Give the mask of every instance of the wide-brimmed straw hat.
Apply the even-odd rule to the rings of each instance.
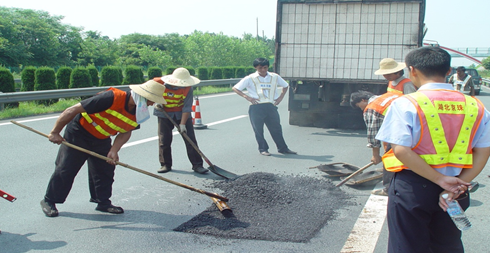
[[[139,85],[129,85],[130,89],[134,91],[134,92],[147,99],[158,104],[165,104],[167,103],[163,97],[163,95],[165,91],[165,86],[153,80],[151,80]]]
[[[394,59],[390,58],[384,58],[379,62],[380,67],[379,69],[375,71],[375,75],[381,75],[390,74],[398,72],[402,70],[406,67],[406,64],[402,62],[396,62]]]
[[[171,75],[167,75],[162,77],[162,79],[164,82],[174,86],[185,87],[187,87],[195,85],[201,82],[200,81],[199,79],[193,76],[191,76],[188,70],[184,68],[176,68]]]

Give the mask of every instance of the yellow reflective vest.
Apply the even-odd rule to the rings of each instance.
[[[419,142],[411,149],[433,168],[440,168],[448,166],[462,168],[471,168],[473,159],[472,156],[472,142],[474,136],[483,116],[484,108],[480,101],[473,97],[467,96],[455,91],[445,90],[425,90],[405,95],[416,107],[421,125],[421,130]],[[381,157],[384,165],[387,171],[397,172],[407,168],[403,163],[396,158],[392,150],[391,150]]]

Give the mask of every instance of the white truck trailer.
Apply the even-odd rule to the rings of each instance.
[[[290,114],[289,121],[291,125],[331,128],[365,128],[361,111],[349,107],[350,93],[360,90],[367,90],[377,94],[385,93],[388,82],[381,76],[373,75],[379,67],[380,59],[391,58],[402,62],[408,52],[423,45],[425,4],[425,0],[277,0],[276,48],[274,70],[290,83],[289,108]]]

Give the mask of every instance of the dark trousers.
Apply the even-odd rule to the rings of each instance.
[[[171,167],[172,165],[171,145],[173,138],[172,129],[173,131],[174,126],[169,119],[165,118],[158,117],[158,126],[159,148],[159,159],[161,166],[167,166]],[[184,140],[186,147],[187,155],[193,167],[203,166],[203,162],[202,158],[199,154],[186,139],[182,136]],[[197,147],[197,143],[191,117],[186,122],[187,135]],[[180,122],[180,119],[178,120],[174,118],[174,122]]]
[[[112,194],[112,185],[114,181],[114,176],[115,166],[108,163],[106,161],[69,147],[65,145],[60,145],[58,155],[55,164],[55,170],[50,179],[46,192],[45,200],[56,203],[64,203],[72,187],[75,178],[81,168],[86,160],[88,162],[89,178],[89,185],[91,197],[103,205],[107,205],[111,204],[110,198]],[[109,138],[102,140],[94,139],[88,140],[82,136],[65,131],[64,137],[67,142],[92,151],[106,157],[111,147],[111,139]]]
[[[389,196],[387,209],[388,211],[387,216],[389,232],[388,249],[388,253],[461,253],[465,251],[461,240],[461,232],[455,225],[447,213],[443,211],[438,204],[439,200],[439,195],[443,190],[441,187],[409,170],[403,170],[400,172],[395,173],[388,192]],[[467,209],[470,202],[469,195],[464,194],[458,200],[463,209]]]
[[[262,104],[251,105],[248,112],[258,145],[259,152],[268,151],[269,147],[264,137],[264,124],[266,125],[270,133],[272,138],[276,145],[279,152],[288,150],[288,147],[283,137],[282,128],[280,123],[280,119],[279,114],[276,107],[271,103],[264,103]]]

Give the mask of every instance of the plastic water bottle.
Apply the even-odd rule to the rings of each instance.
[[[447,212],[451,218],[458,229],[462,231],[466,230],[470,228],[471,228],[471,224],[464,211],[459,204],[457,200],[448,201],[447,198],[448,198],[448,194],[443,194],[442,196],[446,201],[448,205]]]

